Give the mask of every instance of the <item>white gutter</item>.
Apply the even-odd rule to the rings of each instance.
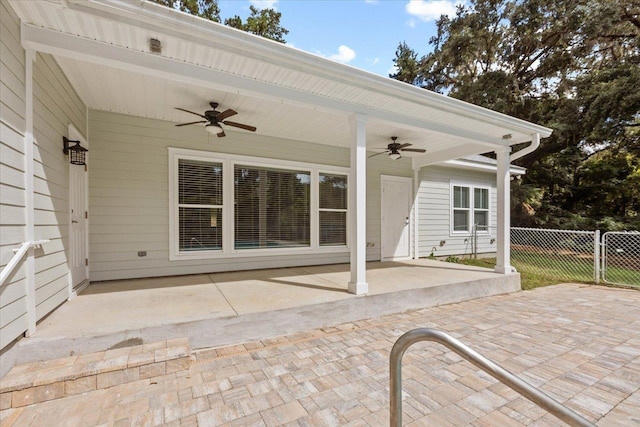
[[[536,134],[532,135],[532,139],[530,145],[510,155],[510,162],[520,158],[534,151],[539,147],[540,143],[540,134],[536,133]]]
[[[252,57],[260,59],[272,64],[282,66],[363,89],[372,90],[420,105],[442,109],[475,120],[483,121],[522,133],[536,133],[544,137],[551,136],[552,130],[546,127],[500,113],[402,82],[378,75],[347,65],[338,63],[276,42],[175,10],[144,0],[131,1],[115,0],[67,0],[68,7],[73,10],[103,16],[107,14],[119,22],[140,26],[144,22],[163,32],[173,32],[175,37],[186,36],[201,44],[235,52],[242,51]]]

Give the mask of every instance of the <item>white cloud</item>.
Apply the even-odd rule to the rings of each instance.
[[[407,26],[409,26],[411,28],[415,28],[416,24],[415,20],[413,19],[409,19],[407,22]]]
[[[338,49],[338,53],[328,56],[329,59],[339,62],[344,63],[348,63],[356,57],[356,54],[354,50],[345,45],[340,45]]]
[[[374,58],[372,62],[371,61],[372,65],[375,65],[379,63],[380,62],[380,58],[379,57],[375,57],[377,58]]]
[[[249,0],[252,5],[259,9],[267,9],[269,8],[273,9],[277,8],[278,0]]]
[[[454,16],[456,11],[456,5],[464,3],[464,1],[458,0],[410,0],[408,4],[405,6],[405,10],[411,15],[425,22],[434,21],[440,18],[441,15],[445,15]]]
[[[369,4],[373,4],[378,3],[378,0],[365,0],[365,3]]]

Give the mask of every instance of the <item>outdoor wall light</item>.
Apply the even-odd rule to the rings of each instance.
[[[80,145],[81,142],[78,140],[70,140],[66,137],[63,136],[63,153],[66,155],[70,155],[70,163],[76,165],[86,165],[86,153],[88,150]],[[74,144],[76,145],[69,145]]]

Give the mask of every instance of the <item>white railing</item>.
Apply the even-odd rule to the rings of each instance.
[[[22,259],[30,248],[40,246],[45,243],[49,243],[49,240],[39,240],[32,242],[26,242],[22,243],[20,247],[14,250],[14,255],[11,259],[2,270],[0,273],[0,287],[3,286],[8,279],[11,275],[13,271],[19,264]]]
[[[441,331],[429,328],[418,328],[405,333],[397,340],[392,348],[390,356],[390,427],[402,427],[402,359],[405,352],[411,345],[423,341],[430,341],[438,343],[446,347],[485,372],[556,417],[571,426],[580,427],[595,427],[595,425],[580,415],[500,366],[470,348],[456,339]]]

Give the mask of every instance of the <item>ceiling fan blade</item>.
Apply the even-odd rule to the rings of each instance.
[[[403,143],[405,144],[401,144],[396,148],[398,149],[402,149],[406,147],[413,145],[409,143]]]
[[[205,119],[207,119],[207,117],[199,113],[194,112],[192,111],[177,107],[174,108],[176,109],[185,112],[200,116],[201,117]]]
[[[389,151],[387,150],[383,151],[372,155],[370,156],[367,157],[369,158],[374,157],[379,155],[381,154],[385,154]]]
[[[257,128],[255,127],[239,123],[236,122],[224,121],[223,124],[240,128],[251,131],[256,131]]]
[[[196,122],[192,122],[176,124],[175,126],[184,126],[188,125],[204,123],[208,123],[208,121],[194,121]]]
[[[225,137],[226,135],[224,131],[225,130],[221,130],[220,132],[216,134],[218,138],[219,137],[220,138],[221,137]]]
[[[228,109],[223,112],[218,113],[216,116],[216,118],[218,121],[222,121],[231,116],[238,114],[237,112],[231,109]]]
[[[410,152],[415,152],[424,153],[427,151],[424,149],[419,149],[403,148],[405,149],[401,149],[401,151]]]

